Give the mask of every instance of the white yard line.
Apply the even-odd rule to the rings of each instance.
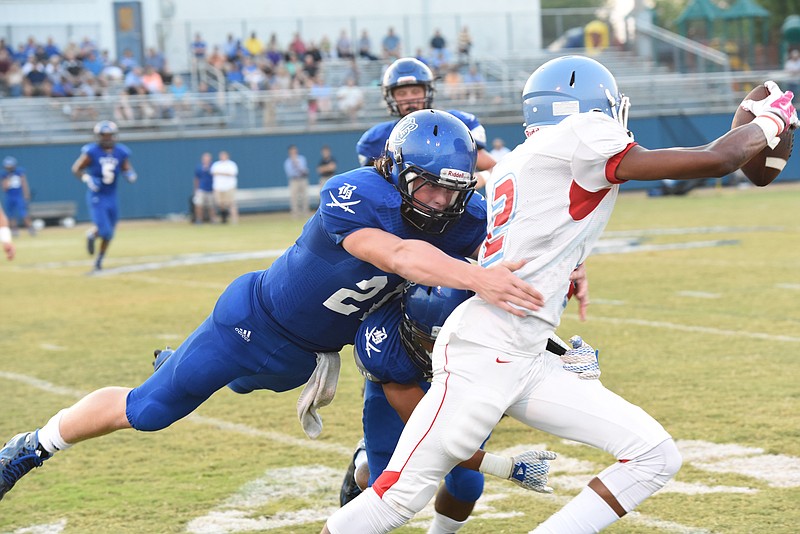
[[[730,330],[691,325],[687,325],[662,321],[652,321],[630,318],[590,317],[588,320],[592,322],[602,322],[614,324],[624,324],[689,332],[701,333],[732,337],[758,339],[770,341],[793,342],[800,342],[800,337],[794,336],[772,334],[734,330]]]

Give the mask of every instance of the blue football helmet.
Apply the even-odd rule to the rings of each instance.
[[[629,104],[629,99],[619,92],[615,78],[602,64],[591,58],[576,55],[560,57],[546,62],[533,72],[525,84],[522,95],[526,134],[530,133],[530,129],[537,126],[557,124],[568,115],[592,111],[599,111],[613,118],[627,128],[627,119]]]
[[[94,127],[93,131],[98,140],[98,143],[104,148],[111,148],[114,146],[118,132],[118,126],[113,122],[108,120],[104,120],[97,123]]]
[[[414,112],[401,119],[392,130],[386,144],[387,166],[385,170],[386,176],[397,188],[402,198],[401,214],[405,220],[421,231],[432,234],[442,234],[449,224],[461,217],[476,185],[474,174],[477,157],[477,147],[469,130],[463,122],[447,112],[429,109]],[[447,197],[427,203],[417,196],[424,187],[423,194],[430,193],[431,185],[447,190]]]
[[[424,100],[419,103],[418,109],[428,109],[432,107],[435,90],[433,73],[427,65],[415,58],[400,58],[392,63],[386,70],[383,76],[381,87],[384,99],[392,115],[401,115],[397,102],[393,95],[394,89],[400,86],[415,85],[423,86],[425,90]]]
[[[7,169],[12,169],[16,168],[17,164],[17,159],[12,156],[6,156],[3,160],[3,166]]]
[[[409,282],[404,286],[401,302],[402,318],[399,330],[402,343],[413,362],[423,371],[426,379],[432,375],[431,362],[431,353],[435,341],[446,319],[455,309],[459,305],[475,294],[471,291],[455,289],[445,287],[420,285]]]

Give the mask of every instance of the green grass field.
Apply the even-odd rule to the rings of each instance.
[[[600,350],[603,384],[652,413],[673,434],[684,455],[684,466],[672,483],[607,531],[613,533],[795,533],[800,531],[800,221],[800,185],[777,185],[763,189],[694,191],[687,197],[648,198],[640,193],[622,195],[604,240],[603,252],[588,260],[592,302],[589,321],[579,323],[573,304],[566,311],[559,333],[564,339],[577,332]],[[294,408],[299,390],[282,394],[265,392],[242,396],[221,390],[190,417],[159,433],[121,432],[74,446],[23,479],[0,503],[0,533],[225,532],[316,533],[337,505],[340,480],[360,431],[360,381],[347,346],[337,398],[322,414],[326,428],[316,442],[304,437]],[[262,252],[285,249],[299,233],[302,225],[282,214],[245,216],[238,226],[193,226],[182,222],[122,221],[106,262],[106,276],[86,276],[92,265],[84,249],[85,226],[46,229],[37,237],[19,236],[17,260],[0,263],[0,441],[43,425],[51,415],[91,390],[108,385],[136,386],[150,374],[153,348],[177,344],[207,316],[220,292],[239,274],[268,266],[274,257]],[[486,491],[464,533],[525,533],[556,510],[612,460],[607,454],[502,420],[488,445],[492,451],[517,451],[533,445],[558,451],[551,474],[554,496],[527,493],[505,481],[487,480]],[[401,532],[424,533],[430,514],[426,510]],[[251,253],[249,259],[224,258],[220,253]],[[613,252],[625,240],[634,246]],[[199,257],[217,261],[194,264]]]

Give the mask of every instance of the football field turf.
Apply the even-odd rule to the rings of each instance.
[[[603,384],[656,417],[676,439],[685,461],[675,480],[606,532],[615,533],[800,533],[800,188],[799,184],[763,188],[694,190],[689,196],[648,198],[641,193],[622,194],[602,242],[587,263],[592,299],[587,323],[578,322],[574,303],[568,307],[558,332],[565,339],[577,332],[599,350]],[[360,432],[360,380],[348,345],[342,352],[342,372],[335,402],[321,411],[325,426],[320,438],[312,441],[303,434],[294,409],[299,390],[284,393],[258,392],[243,396],[222,389],[191,416],[156,434],[125,431],[77,445],[22,479],[0,504],[0,533],[104,533],[223,532],[316,533],[337,505],[340,481]],[[246,215],[238,226],[193,226],[185,222],[123,221],[111,246],[102,276],[87,276],[92,264],[85,250],[85,224],[71,229],[47,228],[37,237],[18,237],[18,258],[0,265],[0,443],[19,432],[34,429],[87,392],[108,385],[136,386],[151,373],[152,349],[177,344],[207,316],[220,292],[239,274],[266,267],[300,233],[301,225],[284,214]],[[551,449],[560,454],[551,469],[552,496],[529,493],[505,481],[487,478],[486,489],[464,534],[525,533],[554,512],[612,460],[606,453],[533,430],[504,418],[488,443],[488,450],[511,453],[533,447]],[[399,532],[424,533],[431,515],[428,508]]]

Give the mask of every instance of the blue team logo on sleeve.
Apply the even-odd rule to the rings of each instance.
[[[333,192],[329,191],[331,202],[326,204],[327,207],[339,207],[348,213],[355,214],[351,206],[355,206],[361,202],[360,200],[351,201],[352,196],[357,187],[344,182],[344,184],[338,188],[338,192],[336,196],[334,196]]]

